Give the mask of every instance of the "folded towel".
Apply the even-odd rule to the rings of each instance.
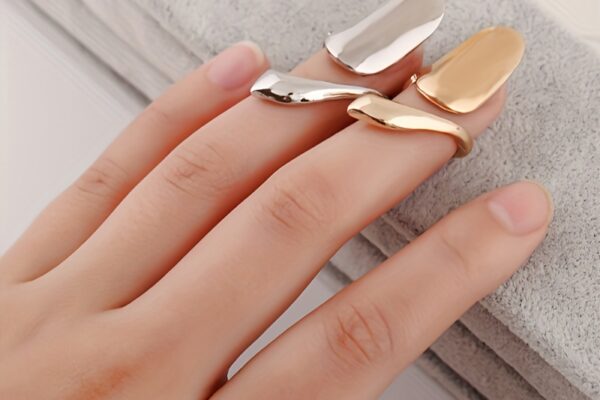
[[[394,253],[448,211],[482,192],[520,178],[536,179],[547,184],[555,196],[556,218],[547,240],[525,268],[498,291],[468,313],[421,359],[442,362],[441,367],[424,368],[439,377],[458,396],[470,396],[450,379],[451,368],[487,398],[536,398],[600,398],[600,274],[595,267],[600,259],[600,181],[597,137],[600,132],[600,60],[591,50],[565,32],[528,0],[448,0],[447,17],[427,46],[430,62],[482,27],[497,24],[511,25],[523,32],[529,45],[524,63],[510,82],[510,99],[503,117],[480,141],[472,157],[451,164],[417,190],[415,194],[363,232],[364,236],[348,244],[347,250],[357,255],[336,266],[348,276],[357,278],[383,256]],[[233,42],[245,39],[255,39],[267,52],[275,68],[289,69],[319,47],[326,32],[346,26],[380,5],[384,0],[347,0],[343,2],[257,0],[206,2],[139,0],[96,2],[89,0],[33,1],[139,90],[151,98],[179,76]],[[464,362],[460,350],[486,361]],[[135,17],[136,27],[127,25]]]
[[[107,28],[121,38],[126,38],[127,43],[133,50],[166,76],[169,81],[175,81],[181,76],[182,72],[187,72],[192,70],[201,63],[190,49],[181,44],[178,40],[161,27],[158,22],[147,14],[136,4],[130,1],[110,0],[79,0],[97,17],[104,23]]]

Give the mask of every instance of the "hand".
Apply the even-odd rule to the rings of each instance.
[[[227,383],[226,371],[239,354],[285,310],[330,257],[348,238],[409,194],[453,155],[456,144],[446,135],[419,133],[395,134],[361,123],[354,123],[345,115],[346,101],[288,108],[246,97],[251,84],[268,66],[263,54],[253,45],[245,43],[232,47],[169,89],[132,123],[90,168],[48,207],[0,261],[0,399],[262,399],[362,399],[375,397],[471,305],[496,288],[522,264],[544,237],[551,215],[551,202],[537,184],[523,182],[489,193],[454,211],[404,249],[285,332]],[[357,77],[331,62],[323,50],[293,71],[301,76],[369,86],[393,95],[421,65],[420,49],[390,70],[374,77]],[[455,120],[477,137],[501,112],[505,94],[503,89],[477,112],[459,117],[436,109],[409,87],[400,96],[401,102]]]

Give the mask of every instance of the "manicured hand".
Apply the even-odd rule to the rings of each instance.
[[[228,382],[225,377],[231,364],[291,303],[341,245],[408,194],[447,162],[457,149],[451,137],[425,132],[397,134],[353,121],[345,114],[346,101],[290,108],[246,97],[253,81],[267,68],[267,60],[254,44],[243,43],[230,48],[169,89],[146,109],[83,175],[50,205],[0,261],[0,399],[361,399],[374,398],[468,308],[511,276],[544,238],[552,212],[549,197],[536,183],[522,182],[485,194],[451,213],[388,261],[339,293],[275,340]],[[300,76],[373,87],[391,95],[398,93],[409,76],[421,67],[421,53],[418,49],[392,69],[373,77],[358,77],[335,65],[322,50],[293,71]],[[398,98],[402,103],[450,118],[478,137],[500,114],[506,91],[502,90],[477,112],[459,117],[434,108],[409,86]]]

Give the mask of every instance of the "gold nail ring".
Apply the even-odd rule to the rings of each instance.
[[[421,110],[416,109],[376,95],[369,94],[362,96],[351,103],[348,109],[348,114],[354,118],[389,130],[406,132],[423,131],[445,134],[453,138],[457,145],[457,150],[454,156],[458,158],[464,157],[470,153],[473,147],[473,140],[470,134],[461,126],[449,120],[434,115]]]

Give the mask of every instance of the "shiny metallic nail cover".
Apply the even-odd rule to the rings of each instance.
[[[330,55],[340,64],[357,74],[366,75],[376,74],[388,68],[399,61],[416,48],[435,32],[442,20],[444,13],[444,0],[391,0],[373,13],[352,27],[341,32],[333,34],[326,39],[325,46]]]
[[[409,132],[431,132],[443,134],[450,136],[457,143],[457,150],[454,157],[464,157],[470,153],[473,147],[473,140],[469,133],[461,126],[447,119],[375,95],[366,95],[357,99],[350,104],[347,111],[349,115],[357,119],[392,131]]]
[[[463,114],[472,112],[479,108],[496,93],[518,66],[524,54],[525,44],[521,34],[507,27],[496,27],[486,29],[474,35],[431,66],[431,71],[419,76],[413,77],[413,81],[421,94],[434,104],[447,111],[459,114]]]
[[[264,99],[283,104],[304,104],[343,99],[353,99],[366,94],[375,94],[382,96],[380,93],[373,89],[357,86],[337,84],[328,82],[303,78],[281,73],[273,70],[268,70],[255,82],[251,89],[252,95]]]

